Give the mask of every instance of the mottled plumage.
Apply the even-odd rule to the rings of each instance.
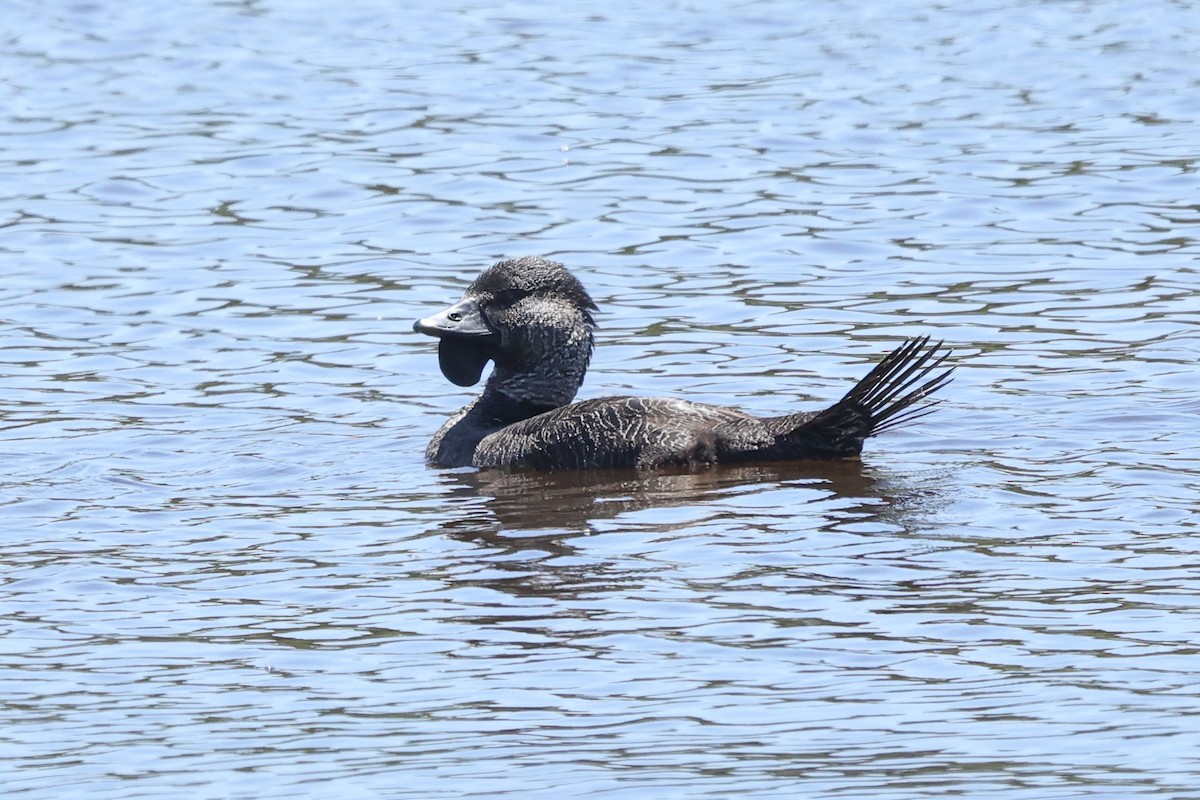
[[[583,287],[561,264],[536,257],[501,261],[476,279],[459,302],[439,314],[416,322],[414,329],[439,338],[439,362],[445,376],[458,385],[476,384],[488,359],[496,365],[480,396],[450,418],[434,436],[425,454],[430,463],[445,466],[507,467],[547,470],[639,467],[855,457],[868,437],[930,412],[934,404],[914,405],[949,381],[952,368],[937,372],[950,353],[925,337],[909,340],[887,356],[841,400],[823,411],[759,418],[729,408],[670,398],[610,397],[571,403],[584,377],[592,353],[595,305]]]

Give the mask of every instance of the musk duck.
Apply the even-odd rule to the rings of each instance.
[[[563,265],[537,256],[500,261],[477,277],[457,304],[414,323],[414,330],[438,338],[439,367],[446,378],[460,387],[478,384],[488,360],[495,366],[480,395],[450,418],[435,434],[425,454],[431,465],[553,470],[640,468],[858,457],[865,439],[929,413],[937,402],[919,403],[951,380],[952,367],[942,368],[951,352],[928,337],[910,338],[886,356],[840,400],[823,410],[760,418],[735,409],[676,398],[615,396],[573,402],[593,353],[596,305],[582,285]]]

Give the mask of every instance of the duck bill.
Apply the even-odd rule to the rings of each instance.
[[[488,360],[494,357],[494,346],[498,335],[487,323],[477,302],[470,298],[466,298],[433,316],[421,319],[414,323],[414,331],[439,338],[439,366],[444,376],[457,386],[470,386],[478,383]]]

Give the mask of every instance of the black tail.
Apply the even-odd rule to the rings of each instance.
[[[950,382],[953,366],[937,373],[952,353],[941,342],[931,343],[927,336],[908,340],[889,354],[833,406],[819,413],[792,417],[798,424],[786,431],[779,430],[775,447],[787,458],[839,458],[859,455],[866,438],[902,425],[931,413],[940,400],[917,405],[920,401]]]

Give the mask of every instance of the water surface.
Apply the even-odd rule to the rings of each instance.
[[[9,798],[540,797],[637,798],[1193,798],[1200,795],[1200,625],[1195,514],[1200,487],[1197,121],[1200,117],[1200,29],[1189,4],[1080,2],[635,4],[210,2],[101,4],[42,0],[11,10],[2,26],[0,370],[0,608],[0,761]],[[411,333],[411,321],[451,301],[496,258],[545,254],[570,264],[602,306],[600,342],[583,394],[679,394],[768,414],[831,403],[902,337],[929,333],[955,346],[959,372],[936,416],[871,442],[861,464],[547,476],[427,469],[420,456],[431,432],[472,394],[442,381],[431,341]]]

